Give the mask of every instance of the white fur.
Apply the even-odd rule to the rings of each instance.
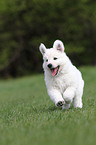
[[[73,102],[73,105],[76,109],[77,107],[82,108],[82,98],[83,92],[84,82],[82,78],[81,72],[73,65],[64,51],[64,47],[63,43],[59,40],[56,40],[53,45],[53,48],[47,49],[46,48],[43,43],[40,46],[40,50],[43,56],[44,61],[43,65],[45,76],[45,81],[48,93],[51,99],[55,104],[57,107],[58,102],[61,101],[65,103],[62,107],[63,109],[67,109],[69,108],[71,103]],[[52,64],[53,69],[59,65],[60,66],[60,70],[58,74],[54,76],[51,75],[51,71],[48,67],[48,64]],[[55,60],[54,61],[54,57],[59,58]]]

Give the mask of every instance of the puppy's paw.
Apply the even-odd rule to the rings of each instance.
[[[62,109],[68,110],[70,108],[70,104],[64,104],[62,107]]]
[[[71,104],[73,100],[73,99],[68,97],[64,97],[65,103],[67,104]]]
[[[61,107],[66,103],[64,101],[60,101],[56,104],[57,107]]]

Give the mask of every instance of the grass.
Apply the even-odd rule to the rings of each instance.
[[[59,145],[57,144],[64,145],[91,145],[89,144],[94,145],[96,141],[95,135],[96,133],[96,67],[82,67],[80,69],[83,75],[83,77],[85,81],[85,86],[83,98],[83,105],[84,103],[83,109],[74,109],[71,105],[71,108],[67,111],[59,109],[56,108],[52,101],[48,97],[43,75],[37,75],[11,80],[1,80],[0,83],[0,145]]]

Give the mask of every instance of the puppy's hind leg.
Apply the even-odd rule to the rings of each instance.
[[[74,98],[73,104],[74,108],[82,108],[83,105],[82,100],[83,92],[84,82],[84,81],[81,82],[83,82],[82,84],[83,85],[79,87]]]
[[[78,92],[74,98],[73,104],[74,108],[82,108],[83,104],[82,101],[82,97],[83,93],[78,94]]]

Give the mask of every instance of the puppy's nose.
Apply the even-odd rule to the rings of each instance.
[[[52,64],[50,62],[47,66],[50,68],[52,68]]]

